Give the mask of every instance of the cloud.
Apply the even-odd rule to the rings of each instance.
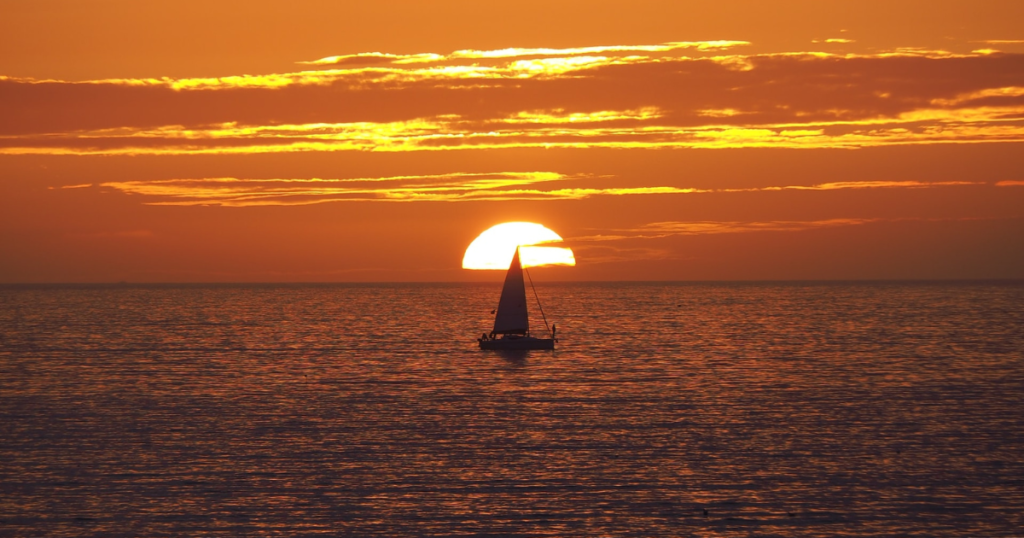
[[[568,113],[561,109],[550,111],[523,111],[507,117],[482,121],[451,115],[391,122],[322,123],[245,126],[226,124],[201,127],[166,126],[149,129],[107,129],[61,134],[9,137],[0,137],[0,154],[117,155],[256,154],[263,153],[362,151],[386,152],[526,148],[613,148],[636,149],[682,148],[785,148],[792,149],[845,148],[952,143],[1024,142],[1024,109],[1023,105],[1010,107],[985,107],[951,110],[941,109],[919,110],[886,120],[843,120],[739,126],[722,125],[680,126],[658,124],[659,115],[610,110]]]
[[[861,189],[890,188],[928,188],[944,186],[957,186],[980,185],[984,183],[965,181],[925,182],[915,181],[848,181],[846,182],[835,182],[806,186],[767,187],[754,189],[739,189],[739,191],[759,190],[763,191],[778,190],[819,190],[823,191],[830,190]],[[734,192],[737,190],[729,190],[723,189],[724,192]]]
[[[774,231],[801,231],[813,229],[860,225],[880,221],[878,219],[837,218],[831,219],[808,221],[779,220],[775,221],[694,221],[688,222],[676,221],[651,223],[637,228],[613,230],[600,234],[568,238],[567,241],[574,243],[581,242],[597,242],[620,241],[630,239],[657,239],[675,236],[701,235]]]
[[[315,64],[345,67],[292,73],[182,79],[117,79],[82,82],[47,81],[0,77],[0,154],[166,155],[352,151],[421,151],[548,147],[587,148],[857,148],[889,145],[1024,142],[1024,54],[960,54],[918,49],[901,49],[870,55],[842,55],[813,52],[743,55],[726,50],[743,42],[724,41],[548,49],[513,48],[491,51],[462,50],[446,55],[369,52],[315,60]]]
[[[670,249],[643,247],[624,247],[616,245],[593,243],[583,243],[573,247],[580,259],[585,260],[586,265],[609,263],[634,263],[640,260],[648,261],[685,259],[685,257]]]
[[[935,222],[989,220],[974,218],[838,218],[815,220],[728,221],[678,221],[656,222],[634,228],[606,230],[598,234],[573,237],[565,239],[568,243],[572,243],[577,250],[586,250],[574,245],[582,243],[602,243],[641,239],[661,239],[670,237],[765,232],[799,232],[820,229],[857,226],[886,222]]]
[[[359,201],[453,201],[490,198],[511,193],[527,193],[521,188],[542,183],[567,180],[567,176],[549,172],[503,172],[499,173],[465,173],[338,179],[260,179],[214,178],[111,182],[103,183],[98,186],[130,194],[160,199],[146,203],[153,205],[211,205],[233,207],[280,205],[305,205],[328,202]]]
[[[628,53],[667,53],[684,50],[694,50],[699,52],[720,51],[751,44],[745,41],[716,40],[718,41],[672,42],[656,45],[620,45],[567,48],[517,48],[513,47],[495,50],[458,50],[446,55],[431,53],[409,54],[391,54],[378,52],[331,56],[312,61],[300,61],[299,64],[325,66],[335,65],[404,64],[432,63],[436,64],[461,60],[487,60],[551,56],[565,57],[602,55],[622,56]]]
[[[598,187],[578,185],[596,179],[591,176],[536,171],[527,172],[465,173],[336,179],[312,178],[307,179],[209,178],[106,182],[96,187],[147,198],[144,203],[154,205],[249,207],[258,206],[292,206],[336,202],[450,202],[528,200],[579,200],[593,197],[654,195],[725,194],[746,192],[811,191],[892,188],[914,189],[974,185],[979,183],[957,181],[945,182],[893,181],[838,182],[804,186],[706,189],[670,186],[644,186]],[[90,185],[76,185],[68,188],[82,188]]]
[[[440,55],[427,53],[421,54],[402,55],[373,52],[371,53],[362,53],[327,57],[312,61],[300,61],[299,64],[312,65],[349,65],[402,64],[427,63],[439,61],[445,58]]]
[[[969,103],[982,104],[978,101],[998,102],[1001,101],[1012,103],[1017,103],[1017,98],[1024,97],[1024,87],[1016,86],[1008,86],[1010,87],[991,88],[960,94],[950,99],[933,99],[930,104],[947,107],[953,107]]]

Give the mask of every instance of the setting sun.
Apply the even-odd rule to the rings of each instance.
[[[0,475],[0,536],[356,535],[591,535],[1024,536],[1024,160],[1024,0],[519,0],[511,3],[462,0],[0,0]]]
[[[507,270],[518,245],[520,249],[521,264],[525,267],[548,265],[564,265],[575,266],[575,259],[571,249],[563,247],[541,246],[536,245],[563,241],[560,235],[540,224],[525,222],[510,222],[494,226],[483,232],[470,244],[465,253],[462,265],[463,269],[486,270]]]

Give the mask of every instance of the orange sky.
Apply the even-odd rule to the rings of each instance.
[[[575,251],[578,266],[536,269],[549,280],[651,280],[1024,278],[1024,3],[1018,1],[566,2],[369,2],[343,6],[336,2],[0,1],[0,282],[353,281],[499,280],[501,274],[460,270],[463,250],[478,233],[502,221],[534,221],[557,231]]]

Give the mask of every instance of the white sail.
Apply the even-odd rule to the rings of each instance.
[[[526,295],[522,269],[520,262],[518,246],[506,276],[495,319],[493,333],[498,334],[526,334],[529,329]]]

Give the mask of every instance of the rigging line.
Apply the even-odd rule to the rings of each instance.
[[[531,289],[533,290],[539,309],[542,315],[542,318],[550,335],[551,331],[547,323],[545,315],[534,285],[532,280],[532,276],[530,276],[528,269],[524,267],[523,269],[526,273],[531,285]]]

